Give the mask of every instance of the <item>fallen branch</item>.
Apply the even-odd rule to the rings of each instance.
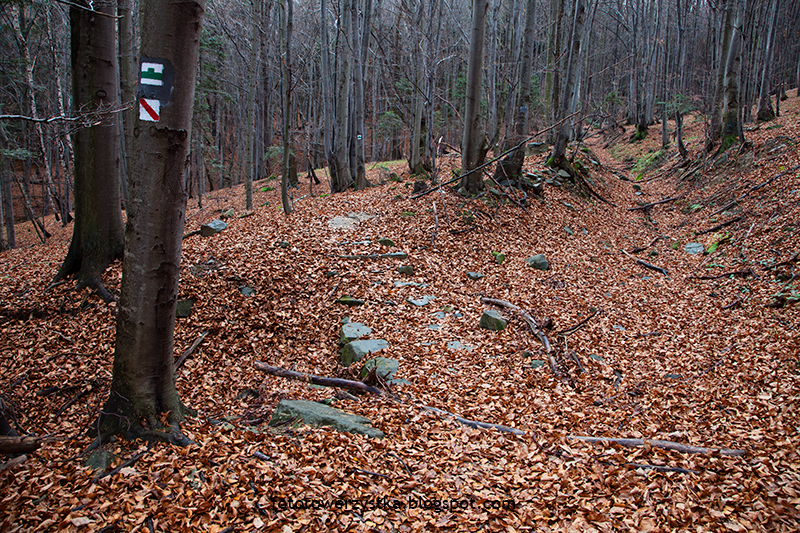
[[[717,225],[711,228],[697,232],[696,231],[696,235],[701,235],[714,232],[740,221],[743,219],[743,216],[737,216],[737,217]]]
[[[732,302],[721,307],[722,310],[726,310],[741,306],[742,302],[743,302],[742,298],[737,296],[735,300]]]
[[[789,259],[775,264],[763,267],[766,271],[783,266],[787,266],[792,264],[800,258],[800,253],[797,253]]]
[[[800,163],[792,168],[784,171],[758,185],[753,186],[744,193],[726,205],[719,209],[709,215],[711,217],[722,212],[726,211],[738,203],[750,194],[768,185],[777,179],[795,171],[800,169]]]
[[[662,273],[665,277],[669,277],[668,272],[664,268],[653,265],[640,259],[634,257],[624,250],[621,251],[628,256],[635,260],[636,263],[641,265],[652,270]]]
[[[565,336],[575,332],[586,324],[590,320],[598,314],[599,310],[595,309],[589,316],[584,319],[574,326],[570,328],[557,332],[556,335]]]
[[[608,443],[613,443],[628,447],[640,447],[648,445],[654,447],[675,451],[682,453],[708,453],[717,452],[721,455],[730,456],[743,456],[746,452],[743,450],[714,447],[712,448],[692,446],[665,440],[649,439],[612,438],[600,437],[593,437],[569,435],[569,439],[581,440],[586,442],[595,444]]]
[[[752,276],[756,277],[755,272],[751,269],[744,269],[746,270],[731,271],[716,275],[698,276],[693,276],[689,279],[708,280],[714,280],[731,276],[742,277],[747,277]]]
[[[644,210],[648,210],[654,206],[670,202],[675,201],[682,198],[684,196],[680,195],[682,196],[678,196],[665,199],[647,204],[628,209],[628,211]]]
[[[482,422],[466,419],[453,413],[429,406],[422,406],[423,409],[442,415],[452,416],[460,423],[469,427],[484,429],[496,429],[500,431],[511,433],[517,435],[525,435],[526,433],[521,430],[498,424]]]
[[[254,361],[255,368],[274,376],[301,381],[317,385],[343,388],[363,392],[369,392],[378,395],[386,395],[386,392],[377,388],[369,386],[359,381],[348,380],[339,378],[331,378],[318,376],[279,368],[271,366],[259,361]]]
[[[7,455],[22,454],[26,454],[36,450],[40,447],[43,437],[19,436],[0,436],[0,454]]]
[[[132,465],[148,452],[149,452],[152,446],[152,443],[150,443],[147,449],[138,453],[133,456],[127,461],[123,463],[111,470],[105,473],[99,473],[93,477],[91,481],[95,483],[104,478],[114,475],[123,469]]]
[[[395,258],[403,259],[408,256],[403,252],[390,252],[392,253],[378,254],[364,254],[344,255],[340,255],[339,258],[342,259],[356,260],[357,259],[372,259]]]
[[[647,249],[655,244],[656,242],[664,237],[664,235],[659,235],[659,236],[653,239],[647,246],[641,247],[634,247],[631,251],[630,253],[639,253],[646,250]]]
[[[426,195],[440,188],[460,180],[473,173],[482,171],[485,168],[525,145],[542,134],[558,127],[563,123],[577,115],[577,111],[549,127],[539,131],[524,140],[515,146],[509,149],[487,162],[465,173],[445,182],[441,183],[422,192],[412,196],[408,199],[415,199]]]
[[[672,472],[686,474],[699,474],[700,472],[693,470],[686,469],[674,467],[670,467],[658,465],[643,464],[635,463],[625,463],[625,466],[629,466],[634,467],[638,469],[650,469],[654,470],[658,472]]]
[[[208,331],[204,331],[194,342],[180,357],[174,364],[174,370],[176,371],[181,368],[185,361],[199,346],[204,339],[208,335]]]
[[[549,353],[551,349],[550,343],[535,320],[526,312],[518,306],[502,300],[492,298],[482,297],[481,302],[486,304],[495,305],[511,309],[517,312],[526,323],[533,334],[534,333],[542,343],[545,349]]]

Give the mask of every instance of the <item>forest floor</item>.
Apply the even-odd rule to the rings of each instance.
[[[205,331],[209,334],[178,371],[177,386],[183,401],[199,413],[183,422],[184,433],[198,444],[186,447],[120,442],[107,444],[119,466],[143,451],[138,460],[99,480],[85,464],[89,429],[108,396],[114,345],[114,307],[67,284],[45,291],[67,251],[72,228],[49,224],[54,235],[46,245],[33,244],[31,229],[17,228],[30,245],[0,254],[0,395],[14,410],[18,429],[51,438],[22,463],[0,472],[0,531],[428,531],[797,531],[800,527],[799,395],[800,379],[800,100],[793,89],[779,119],[746,132],[749,145],[689,173],[673,150],[650,168],[644,168],[661,144],[658,125],[644,142],[589,140],[591,153],[579,152],[597,192],[612,203],[589,200],[552,185],[525,210],[490,193],[465,200],[449,188],[411,200],[412,179],[401,164],[368,167],[373,183],[395,170],[402,178],[359,192],[301,197],[306,191],[295,191],[294,214],[284,217],[276,191],[257,191],[253,215],[228,219],[229,229],[210,237],[192,236],[184,241],[180,297],[196,300],[190,317],[177,320],[175,350],[179,355]],[[356,379],[357,373],[339,365],[339,322],[345,317],[368,326],[390,346],[378,354],[399,360],[397,398],[368,395],[334,401],[333,406],[368,417],[386,436],[380,439],[293,424],[268,429],[270,414],[281,399],[326,400],[335,391],[271,376],[254,368],[254,361],[316,375]],[[527,310],[545,329],[559,373],[553,373],[541,344],[514,313],[500,308],[510,325],[498,333],[479,328],[483,297],[502,299]],[[202,210],[191,200],[186,232],[232,208],[244,213],[243,188],[207,194]],[[471,427],[421,407],[436,407],[468,419],[518,428],[524,435]],[[688,121],[686,133],[692,161],[701,161],[702,123]],[[585,443],[570,436],[643,439],[643,447]],[[330,219],[350,213],[373,214],[350,229],[331,228]],[[687,453],[661,448],[650,438],[715,449],[707,453]],[[408,259],[351,260],[339,256],[399,251]],[[118,292],[121,268],[115,264],[106,274],[107,287]],[[551,270],[534,270],[524,259],[544,253]],[[334,301],[345,294],[368,303],[348,308]],[[460,162],[442,157],[442,178]],[[428,306],[416,307],[406,300],[434,295]],[[684,246],[702,243],[707,253],[690,255]],[[530,170],[541,169],[544,155],[525,161]],[[645,211],[629,208],[678,196]],[[398,274],[400,264],[413,266],[413,276]],[[668,275],[644,267],[637,259],[665,269]],[[381,236],[394,240],[394,249],[376,243]],[[395,287],[395,281],[411,281],[428,285]],[[716,448],[743,450],[743,455],[726,455]],[[740,201],[721,213],[715,212],[743,194]],[[486,275],[477,281],[467,277],[468,270]],[[731,220],[723,229],[700,233]]]

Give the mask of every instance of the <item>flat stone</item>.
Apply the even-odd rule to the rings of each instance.
[[[447,344],[447,349],[451,351],[462,350],[470,351],[474,349],[474,346],[464,344],[459,341],[449,341]]]
[[[407,282],[397,281],[393,283],[393,287],[399,288],[408,286],[412,286],[420,288],[423,288],[428,286],[429,285],[425,283],[413,282]]]
[[[91,453],[85,463],[87,467],[91,468],[94,471],[103,472],[111,466],[115,459],[115,455],[109,451],[101,449],[97,449]]]
[[[394,247],[395,245],[394,241],[392,239],[386,238],[379,238],[377,242],[382,245],[388,247]]]
[[[426,295],[419,299],[408,299],[407,301],[413,305],[420,307],[425,306],[435,299],[435,296]]]
[[[373,339],[369,340],[359,340],[351,341],[343,347],[341,355],[341,362],[343,366],[349,366],[354,363],[359,361],[365,356],[371,353],[376,353],[388,347],[388,342],[383,339]]]
[[[323,426],[331,427],[339,431],[357,434],[361,434],[372,437],[382,438],[384,433],[372,427],[371,422],[368,418],[328,406],[320,403],[302,400],[282,400],[273,412],[269,425],[275,426],[294,418],[306,425],[318,427]]]
[[[469,279],[474,280],[478,280],[484,277],[485,277],[485,275],[481,273],[475,272],[467,272],[466,274]]]
[[[506,328],[507,322],[497,310],[486,310],[481,317],[479,324],[481,328],[493,331],[501,331]]]
[[[568,226],[564,226],[564,228],[563,228],[567,234],[571,236],[574,235],[574,231]]]
[[[227,229],[228,225],[220,219],[215,219],[210,222],[202,225],[200,230],[202,236],[207,237],[215,234]]]
[[[531,367],[534,368],[539,368],[544,366],[545,365],[545,361],[541,360],[532,360],[531,363]]]
[[[191,299],[183,299],[178,301],[176,307],[176,318],[187,318],[191,316],[192,309],[195,301]]]
[[[239,288],[241,294],[246,297],[249,297],[255,294],[255,290],[251,287],[245,286],[243,286]]]
[[[389,382],[394,376],[398,370],[399,366],[399,362],[395,359],[382,357],[376,357],[366,361],[363,366],[360,373],[360,378],[363,379],[368,375],[372,368],[376,368],[376,374]]]
[[[693,243],[687,243],[684,248],[686,253],[692,255],[702,254],[705,250],[703,244],[695,242]]]
[[[364,336],[371,334],[372,330],[367,326],[363,324],[355,322],[351,322],[343,325],[340,329],[340,337],[339,344],[345,344],[354,341]]]
[[[544,271],[549,270],[550,266],[547,260],[543,254],[538,254],[533,256],[526,259],[526,263],[531,267],[540,270]]]
[[[414,269],[412,265],[402,265],[398,268],[398,272],[399,274],[408,275],[413,275],[414,273]]]

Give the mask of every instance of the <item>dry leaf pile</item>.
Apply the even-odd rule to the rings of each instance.
[[[752,192],[748,189],[800,164],[800,106],[793,96],[776,123],[748,133],[750,146],[695,171],[673,158],[635,184],[634,172],[597,139],[591,143],[592,184],[610,205],[551,186],[524,211],[492,193],[467,201],[448,189],[410,200],[413,180],[407,176],[364,191],[313,197],[295,191],[295,214],[283,217],[276,192],[257,193],[253,215],[228,219],[229,229],[215,236],[185,239],[180,296],[196,300],[190,318],[177,319],[176,358],[204,332],[209,333],[177,373],[182,401],[199,412],[182,426],[196,444],[185,448],[120,442],[106,444],[123,468],[99,480],[84,464],[88,430],[108,395],[114,342],[114,308],[66,284],[44,292],[66,252],[72,227],[59,230],[46,246],[33,245],[0,254],[0,332],[3,400],[14,409],[18,428],[51,438],[21,464],[0,472],[0,530],[5,531],[537,531],[797,531],[800,526],[797,400],[800,393],[800,260],[800,171],[795,170]],[[281,399],[330,400],[336,391],[269,376],[255,369],[253,361],[323,376],[357,379],[357,371],[339,365],[338,329],[344,316],[367,325],[390,346],[379,354],[400,361],[398,376],[411,383],[392,388],[400,400],[366,395],[333,401],[334,406],[368,417],[387,437],[375,439],[296,424],[267,428],[272,411]],[[505,300],[531,313],[552,344],[557,373],[552,372],[541,344],[514,311],[497,308],[510,322],[501,333],[478,328],[483,297]],[[242,188],[216,193],[188,213],[187,233],[230,207],[244,213]],[[650,438],[701,447],[744,450],[744,456],[683,453],[658,447]],[[524,435],[468,427],[422,406],[525,431]],[[643,446],[628,448],[612,443],[590,444],[569,436],[644,439]],[[373,215],[350,229],[332,229],[330,219],[352,213]],[[550,261],[550,271],[532,270],[524,259],[541,252]],[[409,258],[345,259],[342,255],[381,254],[400,250]],[[364,306],[347,308],[334,301],[344,295],[368,301]],[[118,264],[106,273],[107,287],[119,291]],[[683,248],[695,241],[713,253],[690,255]],[[627,209],[677,196],[681,198],[634,212]],[[428,306],[415,307],[407,300],[433,295]],[[728,212],[708,215],[747,192]],[[711,233],[697,234],[736,217],[742,218]],[[414,266],[413,277],[397,273],[400,264]],[[645,152],[654,139],[624,149]],[[384,171],[372,167],[369,178],[377,182]],[[382,236],[394,240],[394,249],[377,243]],[[643,266],[637,259],[666,270],[667,275]],[[443,157],[441,172],[446,179],[451,163]],[[528,159],[529,168],[542,168],[538,157]],[[479,281],[467,278],[467,271],[485,274]],[[396,280],[426,285],[396,287]]]

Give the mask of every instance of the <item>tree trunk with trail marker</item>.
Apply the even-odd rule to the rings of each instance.
[[[104,116],[102,123],[81,129],[74,134],[75,214],[72,241],[64,261],[53,282],[73,276],[77,279],[79,289],[85,287],[94,288],[107,302],[113,299],[103,285],[101,276],[110,263],[123,256],[124,236],[120,198],[120,131],[117,121],[121,120],[120,112]],[[85,2],[79,2],[84,8],[72,7],[70,11],[72,42],[73,105],[76,112],[109,110],[118,107],[119,82],[118,78],[115,16],[117,11],[113,5],[98,6],[95,14]]]
[[[134,131],[134,164],[131,181],[122,287],[117,316],[116,345],[110,394],[99,419],[99,444],[115,433],[130,439],[139,437],[162,439],[181,444],[186,443],[179,426],[185,410],[175,388],[173,343],[180,263],[180,256],[187,198],[184,176],[191,140],[191,123],[204,2],[200,0],[175,3],[162,3],[155,0],[141,0],[142,60],[138,90],[139,112]]]

